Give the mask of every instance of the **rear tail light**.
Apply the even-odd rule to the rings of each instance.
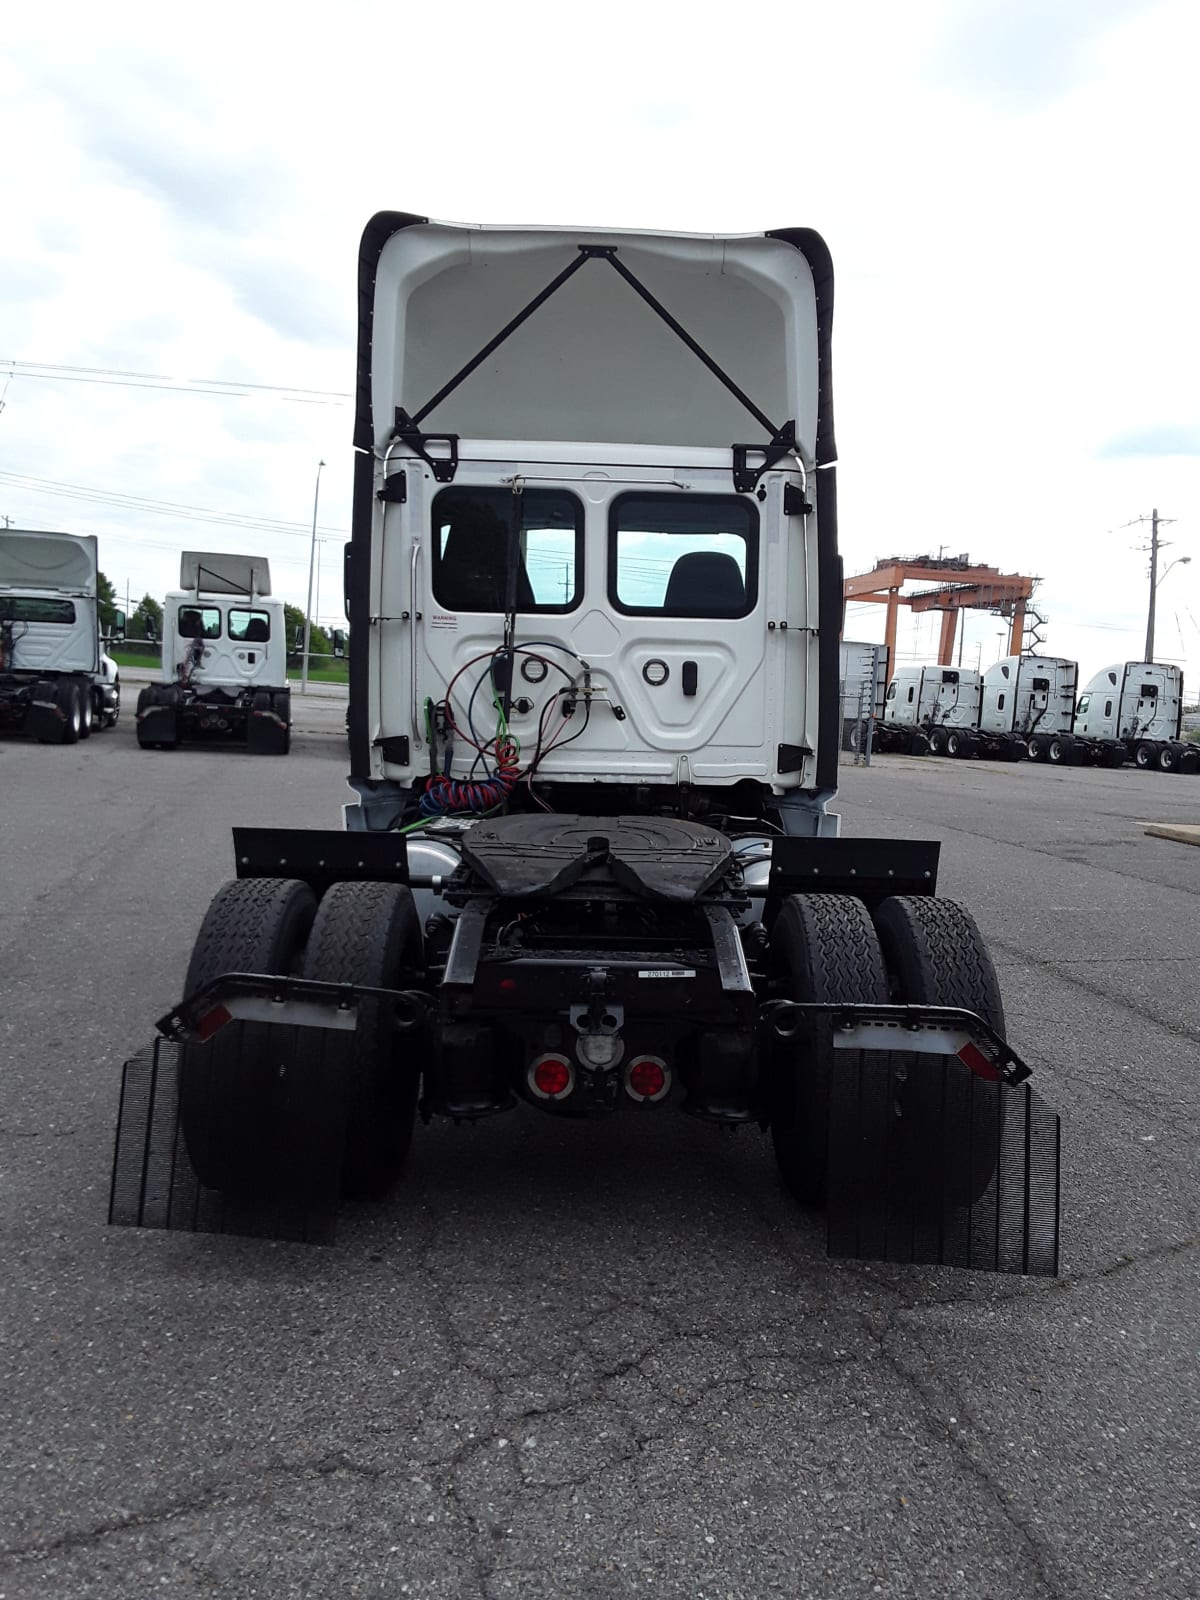
[[[626,1092],[637,1102],[661,1100],[668,1092],[670,1087],[670,1073],[662,1059],[654,1056],[639,1056],[630,1063],[625,1076]]]
[[[574,1086],[574,1068],[565,1056],[555,1053],[547,1053],[535,1059],[529,1068],[528,1081],[531,1091],[540,1098],[551,1100],[560,1100],[570,1093]]]

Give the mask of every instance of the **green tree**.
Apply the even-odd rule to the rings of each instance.
[[[305,614],[299,607],[284,603],[288,653],[298,662],[302,661],[305,625]],[[332,655],[332,645],[326,630],[314,623],[311,631],[310,652],[314,658]]]
[[[163,608],[148,592],[142,599],[128,620],[128,634],[130,638],[143,640],[149,637],[161,642],[163,627]]]
[[[116,605],[116,595],[113,585],[103,572],[97,572],[97,587],[98,609],[102,633],[108,635],[112,633],[115,621]]]

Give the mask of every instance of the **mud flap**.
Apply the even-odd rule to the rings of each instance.
[[[108,1216],[110,1225],[212,1232],[319,1244],[333,1243],[344,1146],[344,1115],[337,1115],[339,1100],[316,1076],[329,1066],[325,1052],[289,1052],[289,1083],[284,1096],[277,1149],[263,1152],[261,1178],[253,1196],[225,1194],[201,1184],[189,1158],[179,1116],[180,1046],[160,1038],[124,1064]]]
[[[831,1091],[827,1253],[835,1257],[905,1264],[932,1264],[1024,1275],[1058,1275],[1060,1126],[1058,1117],[1024,1081],[1013,1083],[993,1071],[977,1044],[952,1038],[953,1050],[866,1049],[855,1045],[855,1029],[835,1030],[836,1066]]]

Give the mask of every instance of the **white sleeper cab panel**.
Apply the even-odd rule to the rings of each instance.
[[[100,653],[97,599],[97,542],[94,536],[12,529],[0,529],[0,616],[12,626],[13,641],[12,668],[24,672],[93,672],[99,671]]]
[[[980,727],[986,732],[1016,732],[1029,738],[1036,733],[1050,734],[1071,731],[1078,677],[1078,664],[1065,658],[1008,656],[991,666],[983,676],[983,703]]]
[[[1097,673],[1085,687],[1076,711],[1075,730],[1078,734],[1096,738],[1147,739],[1177,739],[1180,733],[1183,689],[1182,672],[1177,665],[1163,663],[1128,662],[1116,664]]]

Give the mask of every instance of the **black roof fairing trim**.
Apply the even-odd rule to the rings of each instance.
[[[834,298],[834,274],[830,250],[821,235],[811,228],[768,230],[765,237],[781,239],[793,245],[805,258],[812,272],[816,299],[818,346],[818,414],[814,454],[817,467],[831,465],[837,458],[833,403],[831,345]]]
[[[406,227],[427,223],[430,219],[421,215],[390,211],[376,213],[365,226],[360,242],[358,272],[358,330],[356,408],[353,442],[356,449],[371,451],[374,443],[371,386],[371,360],[375,283],[379,259],[385,244],[397,232]]]

